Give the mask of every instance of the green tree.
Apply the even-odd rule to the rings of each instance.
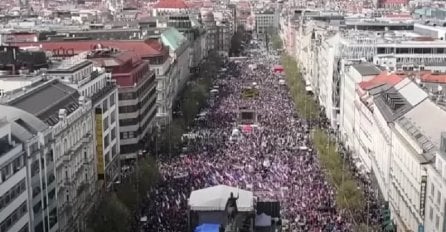
[[[158,168],[156,164],[155,160],[150,157],[146,157],[146,158],[138,160],[137,165],[133,174],[124,179],[121,184],[116,187],[116,193],[118,198],[130,211],[134,212],[138,209],[139,205],[143,201],[151,187],[155,186],[159,178]]]
[[[282,40],[279,35],[275,34],[277,35],[273,35],[272,38],[272,47],[276,50],[282,49],[283,48],[283,44]]]
[[[246,38],[246,32],[243,26],[239,26],[234,34],[231,39],[231,45],[229,54],[232,56],[239,56],[239,55],[242,50],[242,46],[243,42]]]
[[[305,89],[305,84],[298,68],[297,62],[290,56],[285,55],[281,57],[281,62],[284,67],[287,82],[294,101],[296,106],[296,109],[300,114],[303,118],[311,120],[316,120],[319,118],[319,114],[318,107],[311,95],[308,95]]]
[[[130,231],[131,219],[131,213],[125,205],[121,203],[116,194],[110,194],[101,200],[98,207],[91,215],[88,225],[90,231],[99,232],[125,232]]]
[[[353,175],[346,167],[345,162],[337,151],[337,145],[323,129],[315,129],[312,133],[311,138],[318,154],[318,157],[326,174],[327,178],[336,189],[336,201],[339,208],[351,213],[355,217],[364,207],[364,196]],[[281,57],[281,62],[284,67],[287,82],[290,89],[290,92],[295,103],[296,109],[305,119],[319,119],[319,108],[317,104],[313,99],[312,96],[307,94],[305,88],[305,83],[301,75],[297,62],[290,56],[285,55]],[[355,219],[361,220],[361,218],[359,217]]]

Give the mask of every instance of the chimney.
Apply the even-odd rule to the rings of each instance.
[[[66,117],[67,116],[66,109],[59,109],[59,119],[64,120]]]
[[[440,149],[441,152],[446,153],[446,132],[442,132],[441,134]]]

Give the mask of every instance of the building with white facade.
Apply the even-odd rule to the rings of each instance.
[[[157,111],[156,101],[157,99],[157,85],[155,71],[150,69],[149,61],[143,60],[133,52],[129,51],[123,52],[106,48],[98,49],[89,54],[88,59],[92,60],[97,66],[104,68],[112,73],[112,79],[116,82],[118,89],[119,134],[120,153],[121,160],[134,159],[145,148],[155,126],[155,118]],[[97,113],[101,112],[105,113],[114,111],[115,102],[108,102],[105,109],[103,104],[102,111],[96,111]],[[101,130],[112,130],[111,126],[116,125],[111,121],[111,114],[110,118]],[[110,139],[113,140],[112,133],[110,136],[104,137],[104,147],[110,147]],[[105,114],[101,117],[107,117]]]
[[[0,120],[0,200],[1,204],[0,211],[0,231],[10,231],[25,232],[30,231],[31,220],[29,211],[28,211],[30,203],[28,196],[29,190],[27,184],[27,159],[24,146],[21,142],[15,138],[12,129],[12,124],[8,122],[5,114],[1,114],[2,118]]]
[[[281,20],[282,37],[288,53],[296,58],[309,89],[314,91],[323,108],[332,128],[336,128],[338,124],[336,115],[339,111],[339,85],[341,76],[339,71],[343,68],[339,67],[341,60],[362,60],[385,67],[389,71],[419,70],[426,69],[445,70],[441,67],[446,58],[446,43],[438,33],[431,37],[431,33],[422,24],[424,30],[407,30],[407,28],[418,28],[409,25],[387,21],[374,22],[372,26],[363,24],[360,30],[356,24],[354,28],[339,24],[339,16],[327,16],[322,13],[309,10],[302,10],[295,13],[291,13]],[[333,94],[330,105],[325,96],[329,91]],[[384,29],[394,27],[398,29],[392,31]],[[430,30],[436,32],[442,30],[433,28]],[[331,86],[327,84],[327,80],[334,83]],[[317,86],[320,82],[323,86]]]
[[[446,45],[442,26],[436,28],[425,24],[412,26],[408,23],[375,23],[341,26],[334,20],[319,20],[307,13],[305,17],[289,18],[281,20],[282,36],[288,53],[296,59],[307,85],[314,94],[334,129],[338,128],[339,139],[348,147],[361,174],[370,176],[377,184],[383,199],[389,203],[392,219],[397,226],[398,231],[443,231],[445,227],[445,192],[444,188],[446,168],[443,158],[444,148],[441,142],[441,134],[445,130],[444,123],[446,115],[443,104],[444,70]],[[394,30],[385,30],[391,27],[398,27]],[[338,118],[334,116],[339,109]],[[434,70],[428,73],[424,70]]]
[[[86,59],[88,52],[69,58],[56,65],[58,66],[47,71],[48,78],[55,78],[67,85],[77,90],[80,95],[92,100],[92,109],[91,113],[93,118],[91,128],[95,128],[93,136],[95,145],[94,155],[96,158],[96,169],[94,171],[98,176],[98,180],[103,180],[108,187],[119,178],[120,171],[119,152],[119,123],[117,119],[119,117],[117,105],[118,99],[118,92],[116,84],[111,77],[111,73],[107,73],[104,68],[94,67],[93,62]]]
[[[161,0],[152,6],[152,15],[155,16],[162,16],[174,14],[186,14],[190,13],[190,10],[186,3],[182,0]]]
[[[177,29],[173,28],[169,28],[163,32],[160,37],[163,44],[169,48],[169,56],[173,58],[174,65],[178,68],[178,74],[175,79],[177,83],[178,88],[176,90],[175,96],[182,90],[186,83],[190,75],[189,64],[190,60],[190,52],[189,47],[190,43]]]
[[[358,64],[345,65],[343,72],[344,74],[341,80],[340,89],[340,106],[339,129],[340,137],[345,144],[348,149],[352,150],[354,145],[353,137],[350,135],[354,135],[355,112],[355,105],[351,103],[355,102],[356,94],[356,90],[357,84],[363,81],[369,81],[377,75],[381,74],[381,70],[374,65],[369,63],[356,63]]]
[[[254,13],[255,19],[255,28],[256,32],[260,34],[269,33],[275,32],[278,28],[279,24],[279,15],[274,8],[269,10],[264,10],[258,11]]]
[[[435,156],[435,164],[428,166],[427,171],[428,180],[425,195],[426,193],[425,225],[424,227],[425,231],[444,231],[446,227],[445,217],[446,203],[446,159],[446,136],[445,132],[442,132],[441,135],[440,147],[438,151]]]
[[[4,105],[0,105],[0,114],[2,118],[2,133],[8,132],[7,137],[11,150],[0,159],[5,159],[16,153],[13,157],[16,159],[2,160],[2,195],[1,195],[3,207],[0,213],[2,217],[2,231],[17,231],[24,232],[28,231],[45,232],[53,232],[58,231],[59,220],[57,198],[56,194],[57,188],[55,173],[55,168],[52,131],[49,125],[30,113],[18,108]],[[16,185],[21,182],[24,176],[25,187]],[[9,189],[6,185],[13,182],[18,182]],[[0,100],[4,103],[5,100],[3,96]],[[11,204],[5,205],[7,199]],[[21,193],[13,192],[14,189]],[[20,209],[21,206],[25,207]]]
[[[85,228],[86,213],[93,202],[96,190],[95,148],[93,138],[93,121],[91,100],[79,94],[77,90],[66,85],[57,80],[47,80],[29,89],[15,92],[5,96],[8,105],[19,108],[37,117],[51,128],[54,143],[46,161],[56,171],[41,182],[45,187],[39,190],[35,190],[36,194],[51,183],[57,191],[48,193],[57,203],[56,215],[60,231],[69,231]],[[33,213],[38,213],[43,208],[35,208]],[[47,231],[48,226],[44,224],[43,231]],[[73,78],[67,74],[66,78]]]

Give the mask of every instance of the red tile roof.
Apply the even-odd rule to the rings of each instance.
[[[113,54],[106,55],[102,56],[100,55],[96,57],[91,57],[90,60],[102,67],[112,68],[112,77],[120,87],[131,87],[141,82],[146,75],[141,75],[151,71],[148,67],[149,61],[144,61],[133,51],[126,51],[124,52],[120,52]]]
[[[133,51],[137,53],[137,55],[143,58],[158,56],[160,56],[164,54],[168,51],[167,48],[163,47],[159,41],[155,40],[79,40],[77,41],[47,41],[31,42],[15,43],[14,45],[19,47],[36,46],[40,46],[42,50],[52,52],[59,49],[73,49],[75,54],[91,50],[97,45],[100,44],[105,47],[116,48],[123,51]]]
[[[420,78],[422,82],[437,83],[439,83],[446,84],[446,74],[442,73],[443,74],[427,73],[423,75]]]
[[[161,8],[178,9],[184,9],[188,8],[187,4],[184,1],[180,0],[160,0],[160,1],[152,7],[157,8]]]
[[[368,81],[364,81],[359,83],[359,87],[364,90],[368,90],[381,85],[386,84],[393,86],[400,82],[400,81],[404,79],[404,78],[399,75],[395,74],[389,74],[385,71],[380,74],[376,76],[372,79]]]
[[[198,9],[202,7],[203,7],[203,2],[201,1],[195,1],[193,2],[187,2],[188,9],[189,8]]]

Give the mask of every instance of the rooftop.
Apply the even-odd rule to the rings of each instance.
[[[430,100],[426,99],[416,106],[404,115],[399,121],[400,123],[404,124],[406,128],[418,142],[425,152],[429,152],[440,147],[441,138],[441,134],[444,130],[443,126],[446,120],[446,111],[443,110]]]
[[[252,192],[229,186],[223,185],[219,185],[211,187],[194,191],[190,195],[188,204],[192,210],[197,211],[224,211],[228,199],[232,192],[234,197],[240,196],[237,202],[238,210],[244,212],[249,212],[254,210],[254,197]]]
[[[442,84],[446,84],[446,73],[434,73],[430,72],[425,74],[419,77],[422,82],[437,83]]]
[[[32,138],[37,132],[41,132],[47,129],[49,126],[35,116],[21,109],[14,107],[0,104],[0,115],[5,116],[7,120],[11,123],[11,130],[14,137],[23,142],[24,142]]]
[[[383,72],[382,72],[371,80],[369,81],[364,81],[358,84],[363,90],[367,90],[386,84],[392,86],[396,85],[398,83],[404,79],[400,76],[395,74],[391,74],[385,71]]]
[[[156,8],[179,9],[187,9],[188,7],[188,5],[182,0],[160,0],[160,1],[152,7]]]
[[[154,57],[158,56],[163,55],[166,50],[158,40],[152,39],[145,40],[89,40],[67,41],[43,41],[28,43],[17,43],[16,45],[21,47],[34,46],[41,47],[43,51],[54,52],[60,50],[71,50],[72,48],[74,54],[78,54],[86,51],[90,51],[99,45],[102,47],[116,48],[123,51],[132,51],[136,52],[139,56],[143,58],[150,57]]]
[[[373,64],[369,63],[363,63],[359,64],[355,64],[351,66],[356,69],[362,76],[366,76],[379,75],[381,72],[381,70]]]
[[[391,88],[383,92],[377,97],[375,99],[375,104],[378,108],[387,122],[392,122],[400,117],[406,113],[416,105],[426,99],[428,95],[420,88],[408,78],[405,78]]]
[[[50,125],[55,125],[59,120],[58,114],[60,109],[66,109],[68,115],[79,107],[78,102],[79,95],[76,90],[56,80],[54,80],[43,84],[37,88],[9,101],[8,104],[23,110],[35,116]]]

